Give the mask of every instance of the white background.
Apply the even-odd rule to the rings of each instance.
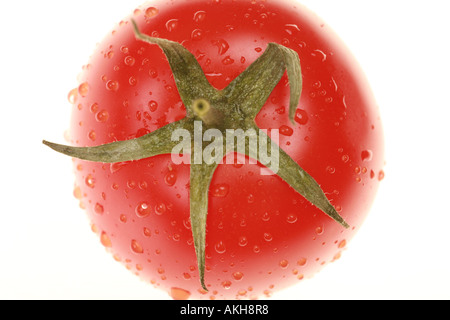
[[[304,4],[321,16],[340,36],[353,52],[366,72],[379,103],[386,136],[386,175],[370,215],[339,261],[329,265],[313,279],[274,295],[273,299],[450,299],[450,236],[449,175],[450,79],[449,2],[444,0],[376,0],[302,0]],[[64,157],[55,158],[55,154],[41,144],[42,138],[63,142],[62,133],[67,129],[70,110],[66,93],[76,85],[76,77],[99,41],[118,22],[140,4],[142,0],[116,0],[36,1],[0,1],[0,108],[1,170],[0,189],[0,299],[168,299],[167,295],[142,282],[109,256],[90,230],[86,218],[72,195],[73,181],[71,160]]]

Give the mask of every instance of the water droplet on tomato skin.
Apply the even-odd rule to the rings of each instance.
[[[297,261],[297,265],[300,266],[305,266],[307,262],[307,259],[305,258],[301,258]]]
[[[80,84],[78,88],[78,93],[81,95],[79,96],[86,97],[87,95],[89,90],[89,86],[87,82],[83,82],[85,83]]]
[[[163,203],[161,203],[155,206],[155,212],[157,215],[161,215],[165,213],[167,209],[166,205]]]
[[[223,288],[228,289],[226,290],[230,289],[231,285],[232,285],[231,281],[226,280],[228,281],[223,281],[222,284]]]
[[[177,180],[177,176],[176,172],[170,171],[172,172],[167,173],[164,180],[165,180],[166,185],[171,186],[175,185],[175,184]]]
[[[102,232],[100,236],[100,241],[103,246],[107,248],[111,248],[112,247],[112,243],[108,235],[104,232]]]
[[[293,214],[289,214],[286,219],[288,223],[293,224],[296,222],[297,222],[298,218],[297,215]]]
[[[96,121],[99,122],[103,123],[107,122],[109,118],[109,114],[108,111],[104,110],[102,110],[96,114],[95,117]]]
[[[238,242],[239,246],[244,247],[248,244],[248,240],[245,236],[241,236],[243,237],[240,237]]]
[[[224,241],[218,241],[220,242],[216,243],[215,247],[214,247],[216,252],[220,254],[222,254],[226,252],[226,248],[224,243],[222,242]]]
[[[150,215],[151,214],[151,210],[150,205],[146,202],[141,202],[136,206],[135,211],[136,215],[141,218],[144,218]]]
[[[311,54],[312,56],[317,58],[318,59],[322,62],[325,62],[327,58],[327,55],[322,51],[318,49],[314,50]]]
[[[170,290],[170,296],[175,300],[188,300],[191,295],[192,294],[188,291],[180,288],[174,287],[173,286]]]
[[[225,65],[230,65],[234,63],[234,60],[229,56],[228,56],[226,57],[222,60],[222,63]]]
[[[104,213],[104,209],[103,205],[102,205],[98,203],[97,202],[94,208],[95,213],[102,215]]]
[[[224,54],[228,51],[229,47],[229,46],[228,42],[223,39],[218,39],[220,40],[216,40],[212,41],[212,43],[213,45],[218,47],[218,51],[219,55],[223,55]]]
[[[320,235],[323,234],[324,230],[322,226],[320,226],[315,229],[316,234]]]
[[[244,276],[242,272],[234,272],[233,274],[233,278],[237,281],[242,280],[243,276]]]
[[[178,27],[179,21],[178,19],[171,19],[166,22],[166,27],[167,31],[171,32],[175,30]]]
[[[288,267],[289,263],[287,260],[281,260],[279,263],[280,267],[284,269],[286,269]]]
[[[85,182],[88,187],[93,188],[95,187],[95,178],[91,175],[90,174],[85,178]]]
[[[134,253],[141,254],[145,251],[144,250],[142,246],[135,240],[132,240],[131,243],[131,249]]]
[[[371,161],[373,157],[373,152],[370,150],[365,150],[363,151],[362,151],[361,155],[361,159],[364,161]]]
[[[382,169],[380,172],[379,170],[378,179],[380,181],[382,181],[384,179],[385,175],[384,171]]]
[[[269,233],[264,233],[264,240],[268,242],[272,241],[273,239],[272,235]]]
[[[156,101],[152,100],[148,102],[148,106],[151,112],[155,112],[156,111],[158,107],[158,103]]]
[[[75,186],[74,191],[73,189],[73,194],[76,199],[81,200],[82,198],[82,192],[80,187],[79,186]]]
[[[295,122],[296,122],[301,125],[304,125],[308,123],[308,115],[305,110],[299,109],[297,109],[295,115],[295,119],[294,117]]]
[[[198,23],[204,21],[206,17],[206,12],[204,11],[197,11],[194,15],[193,20]]]
[[[95,141],[96,139],[96,132],[93,130],[92,130],[88,133],[88,137],[91,141]]]
[[[106,88],[107,90],[115,92],[116,91],[119,89],[119,85],[118,81],[112,80],[108,80],[106,84]]]
[[[227,196],[229,192],[229,185],[225,184],[221,184],[214,186],[212,190],[212,196],[215,197],[223,198]]]
[[[68,99],[69,103],[74,104],[76,102],[78,95],[78,88],[75,88],[71,90],[68,94]]]
[[[145,13],[145,17],[147,18],[151,18],[156,16],[157,14],[158,16],[159,10],[157,8],[153,7],[150,7],[146,9],[144,13]]]
[[[279,129],[280,134],[281,134],[285,136],[292,136],[294,131],[293,130],[291,127],[284,125],[282,125]]]
[[[203,38],[203,34],[204,34],[203,30],[199,29],[194,29],[191,34],[191,39],[193,40],[197,40],[197,41],[202,39]]]
[[[129,66],[133,66],[135,63],[135,58],[131,56],[126,56],[124,59],[124,61],[125,65]]]

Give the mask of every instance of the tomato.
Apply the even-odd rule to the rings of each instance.
[[[68,141],[75,146],[93,146],[140,137],[186,117],[186,107],[183,103],[166,57],[160,47],[136,40],[130,18],[134,19],[143,34],[179,42],[195,56],[211,85],[221,91],[258,58],[271,42],[280,44],[297,52],[301,63],[303,83],[302,95],[295,114],[295,125],[289,121],[289,78],[284,75],[257,116],[256,123],[261,129],[280,129],[279,146],[317,181],[331,203],[351,227],[346,229],[315,207],[277,175],[261,175],[261,164],[220,164],[211,179],[206,227],[206,290],[200,286],[198,265],[194,248],[189,203],[190,181],[188,164],[175,164],[170,155],[159,155],[135,161],[126,161],[109,164],[73,159],[76,178],[74,194],[86,211],[101,242],[116,260],[149,284],[167,292],[175,299],[261,298],[307,279],[338,258],[361,226],[370,208],[383,175],[383,133],[376,102],[367,81],[358,64],[338,37],[319,18],[296,2],[269,1],[191,0],[172,2],[151,2],[137,9],[114,28],[98,46],[79,76],[79,86],[70,92],[69,99],[73,106]]]

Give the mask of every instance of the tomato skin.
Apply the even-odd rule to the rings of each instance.
[[[211,183],[207,226],[206,269],[205,280],[210,292],[201,290],[189,219],[189,165],[173,165],[169,154],[138,161],[114,164],[105,164],[74,160],[76,178],[75,195],[85,209],[101,242],[114,257],[142,279],[171,294],[173,298],[186,297],[208,299],[264,297],[312,276],[325,265],[336,260],[362,224],[370,208],[383,174],[383,133],[376,103],[364,75],[348,50],[330,29],[312,13],[296,3],[275,1],[201,1],[152,2],[143,6],[121,22],[98,46],[79,78],[80,84],[76,93],[72,92],[70,99],[73,105],[69,140],[75,146],[91,146],[138,137],[184,117],[186,113],[166,59],[159,47],[135,40],[129,18],[134,17],[143,33],[180,42],[196,57],[212,85],[221,90],[263,53],[269,41],[279,43],[297,51],[301,61],[303,77],[303,93],[297,113],[295,127],[290,123],[287,115],[289,88],[286,75],[279,83],[256,119],[258,126],[264,129],[280,129],[280,146],[318,181],[330,200],[351,227],[347,230],[314,207],[277,176],[261,176],[259,165],[220,165]]]

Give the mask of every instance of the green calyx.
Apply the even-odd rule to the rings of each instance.
[[[264,132],[257,127],[255,119],[271,93],[286,71],[289,79],[290,93],[289,120],[294,123],[294,115],[301,95],[302,81],[300,61],[296,52],[278,44],[269,43],[264,53],[252,64],[223,90],[218,90],[210,85],[195,57],[179,43],[152,37],[140,33],[136,23],[132,21],[137,39],[160,47],[168,59],[179,93],[187,111],[186,117],[139,138],[92,147],[72,147],[43,141],[43,143],[56,151],[72,157],[95,162],[110,163],[137,160],[163,154],[190,154],[190,216],[201,286],[208,291],[205,281],[205,249],[206,237],[205,233],[208,208],[208,192],[211,180],[220,160],[228,154],[236,152],[242,153],[266,165],[269,159],[278,165],[270,169],[314,205],[345,228],[349,226],[330,203],[317,182],[305,171]],[[201,134],[213,133],[214,152],[207,154],[211,147],[203,141],[196,145],[195,137],[199,129]],[[181,142],[173,137],[176,132],[189,133],[190,140],[185,148],[177,148]],[[232,141],[242,138],[242,143],[236,145],[228,140],[222,138],[233,132],[245,132],[244,136],[234,135]]]

